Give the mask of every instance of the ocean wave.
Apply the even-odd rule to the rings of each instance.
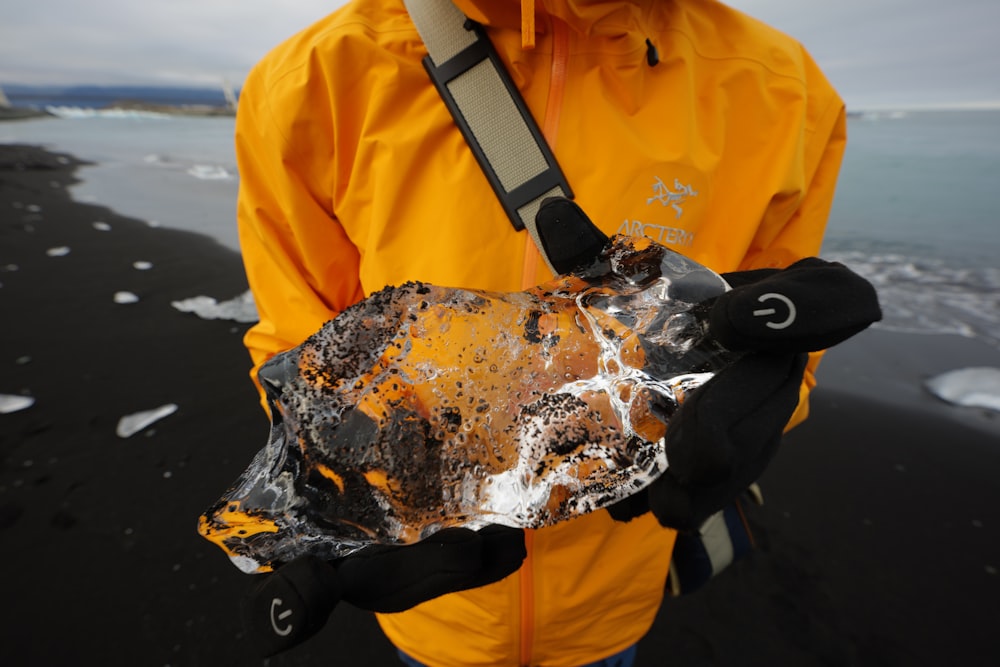
[[[187,169],[187,173],[192,176],[201,180],[231,180],[234,176],[225,168],[218,165],[210,165],[196,164]]]
[[[882,254],[872,255],[857,251],[826,254],[827,259],[840,261],[872,282],[878,292],[884,316],[877,328],[910,333],[944,333],[979,339],[1000,348],[1000,267],[962,267],[953,265],[942,259],[910,257],[898,254]]]
[[[156,153],[152,153],[144,156],[143,161],[145,164],[157,166],[164,165],[164,166],[171,165],[172,161],[169,157]]]
[[[115,108],[100,109],[71,106],[46,106],[45,110],[52,115],[62,118],[78,119],[87,118],[112,118],[117,119],[130,118],[153,119],[168,119],[172,117],[168,114],[152,111]]]

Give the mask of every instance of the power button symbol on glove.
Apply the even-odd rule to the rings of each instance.
[[[284,628],[279,628],[278,622],[284,620],[293,614],[292,609],[287,609],[275,615],[276,608],[281,607],[283,603],[282,599],[277,597],[272,599],[270,607],[270,619],[272,627],[275,633],[280,636],[286,636],[291,633],[293,626],[290,622]]]
[[[778,330],[787,328],[794,322],[796,317],[796,309],[794,303],[787,297],[781,294],[772,292],[761,295],[758,299],[761,304],[774,300],[780,301],[786,306],[788,313],[786,318],[780,321],[768,321],[764,324],[769,328]],[[765,317],[777,314],[776,308],[771,307],[754,310],[752,314],[756,317]]]

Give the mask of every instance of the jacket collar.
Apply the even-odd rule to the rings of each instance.
[[[651,34],[654,9],[670,4],[664,0],[453,0],[454,4],[468,17],[482,24],[498,28],[520,30],[522,34],[522,45],[526,48],[533,47],[535,33],[543,34],[547,31],[551,18],[559,19],[569,25],[571,29],[585,36],[617,37],[632,32]]]

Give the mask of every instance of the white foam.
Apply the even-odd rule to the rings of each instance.
[[[168,114],[151,111],[134,110],[115,108],[103,109],[69,106],[47,106],[45,110],[52,115],[62,118],[73,119],[96,118],[132,118],[155,119],[168,119],[172,117]]]
[[[1000,288],[1000,267],[956,266],[939,259],[910,257],[898,254],[870,254],[856,251],[824,254],[824,258],[840,261],[872,282],[878,292],[884,318],[875,328],[906,333],[951,334],[982,340],[995,346],[1000,345],[1000,310],[996,296]]]
[[[231,180],[233,177],[225,168],[217,165],[207,165],[195,164],[188,169],[187,173],[192,176],[201,180]]]
[[[959,406],[988,408],[1000,412],[1000,368],[988,367],[970,367],[950,371],[939,375],[926,381],[925,386],[935,395],[945,401]]]

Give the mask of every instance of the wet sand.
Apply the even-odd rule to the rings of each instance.
[[[7,580],[0,626],[0,663],[14,665],[259,665],[238,621],[238,601],[250,580],[195,531],[197,517],[237,476],[267,439],[267,425],[247,375],[249,360],[240,340],[247,325],[181,313],[170,302],[200,295],[229,300],[247,289],[239,256],[205,236],[159,228],[68,198],[77,160],[32,148],[0,145],[0,394],[33,396],[33,407],[0,416],[0,558]],[[944,404],[920,389],[920,379],[964,364],[1000,365],[1000,352],[954,337],[920,337],[873,331],[833,351],[824,362],[810,420],[794,431],[762,483],[767,503],[754,513],[762,548],[695,595],[667,601],[640,649],[639,665],[886,665],[993,664],[999,654],[993,638],[1000,616],[1000,417]],[[395,665],[394,653],[370,615],[342,604],[320,637],[266,663],[270,665]],[[128,439],[114,434],[120,416],[176,402],[178,411]],[[114,303],[117,291],[133,292],[138,303]],[[147,271],[134,268],[136,260],[153,264]]]

